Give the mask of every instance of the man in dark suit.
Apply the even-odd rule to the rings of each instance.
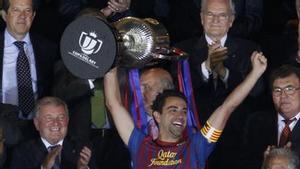
[[[203,37],[190,39],[177,44],[177,47],[181,48],[185,51],[190,54],[189,61],[191,72],[192,83],[197,107],[199,112],[199,119],[202,124],[206,121],[216,107],[221,104],[228,95],[245,77],[251,67],[250,56],[254,51],[259,50],[259,46],[255,43],[247,40],[231,37],[228,33],[235,19],[235,9],[232,0],[202,0],[201,11],[201,20],[204,31]],[[233,169],[235,160],[230,158],[238,151],[240,143],[241,130],[244,120],[247,114],[244,110],[246,106],[252,108],[248,106],[251,102],[250,96],[245,104],[245,102],[235,111],[230,119],[218,144],[211,163],[210,168],[220,168],[224,169],[228,168]],[[256,98],[263,92],[264,86],[263,81],[259,80],[249,95]]]
[[[243,79],[250,69],[251,66],[250,57],[253,51],[259,50],[259,46],[253,42],[246,40],[232,37],[227,35],[228,32],[234,20],[234,9],[231,0],[213,1],[215,0],[207,0],[202,3],[207,5],[202,6],[201,15],[205,35],[200,38],[194,38],[177,44],[178,47],[183,49],[190,54],[189,61],[193,86],[198,108],[201,115],[200,121],[203,123],[208,118],[211,113],[225,98]],[[262,85],[260,82],[250,94],[255,96],[262,92]]]
[[[68,110],[67,105],[63,101],[58,98],[52,97],[44,97],[37,102],[35,115],[34,120],[34,124],[40,135],[40,138],[34,139],[19,145],[15,149],[13,153],[13,157],[11,163],[11,169],[23,169],[42,168],[49,169],[53,167],[56,167],[68,169],[80,169],[95,168],[92,164],[89,165],[91,157],[91,150],[86,146],[81,147],[76,144],[67,140],[65,137],[67,133],[67,128],[69,120],[68,114]]]
[[[0,65],[1,79],[0,77],[1,93],[0,97],[2,103],[10,104],[20,106],[20,94],[18,86],[24,80],[18,81],[17,65],[18,59],[18,54],[23,51],[29,63],[29,70],[28,68],[30,79],[32,84],[27,91],[31,91],[33,98],[32,104],[28,105],[31,109],[24,115],[25,110],[20,107],[20,108],[23,113],[19,115],[20,118],[25,119],[31,119],[31,112],[34,106],[34,103],[37,99],[50,94],[53,74],[53,66],[55,58],[57,55],[55,45],[39,36],[29,33],[31,25],[35,16],[35,5],[32,0],[3,0],[3,7],[2,16],[6,24],[6,28],[4,32],[0,34],[0,44],[1,48],[0,53]],[[20,49],[16,46],[16,42],[22,43],[23,45]]]
[[[243,152],[244,152],[242,163],[243,168],[260,169],[263,158],[263,153],[269,145],[273,145],[281,147],[285,145],[289,142],[291,142],[291,148],[299,157],[300,151],[300,124],[299,120],[300,116],[300,69],[290,65],[283,65],[272,72],[270,79],[270,85],[272,92],[272,97],[275,110],[261,111],[254,114],[249,118],[245,127],[244,148]]]

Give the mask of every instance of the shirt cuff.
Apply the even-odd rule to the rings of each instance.
[[[201,67],[202,74],[203,76],[203,80],[207,82],[209,78],[209,75],[212,73],[206,68],[205,63],[206,62],[202,62]]]
[[[94,89],[95,87],[94,83],[92,82],[96,79],[88,79],[88,84],[89,82],[90,89]]]
[[[227,84],[229,75],[229,71],[226,67],[225,69],[225,74],[224,78],[219,78],[224,82],[226,89],[228,86],[228,82]]]

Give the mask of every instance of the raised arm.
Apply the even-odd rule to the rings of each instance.
[[[248,74],[244,81],[235,88],[226,99],[221,106],[218,107],[213,113],[208,120],[211,126],[219,130],[223,130],[227,121],[231,114],[240,104],[246,97],[253,87],[257,81],[266,69],[267,65],[267,59],[261,54],[263,53],[253,52],[252,57],[251,55],[252,68],[251,72]]]
[[[125,108],[122,103],[120,95],[119,84],[117,77],[117,70],[118,69],[114,68],[107,73],[104,78],[104,85],[105,97],[106,105],[112,116],[116,127],[120,136],[126,145],[128,145],[129,138],[134,128],[134,123],[129,113]]]

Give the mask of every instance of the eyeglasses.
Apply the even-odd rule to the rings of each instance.
[[[296,88],[292,86],[287,86],[289,87],[281,88],[277,88],[279,87],[273,88],[273,89],[272,91],[274,96],[277,97],[281,96],[282,92],[283,92],[287,95],[292,95],[297,91],[295,90],[299,90],[300,88],[300,87]]]
[[[227,13],[213,14],[215,13],[209,12],[205,12],[205,14],[207,18],[207,19],[211,20],[215,18],[216,18],[220,21],[226,21],[229,17],[230,15]]]

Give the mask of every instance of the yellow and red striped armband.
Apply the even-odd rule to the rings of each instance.
[[[219,130],[211,126],[209,122],[207,121],[206,123],[201,130],[202,135],[207,139],[208,139],[209,142],[217,142],[218,138],[221,136],[222,130]]]

